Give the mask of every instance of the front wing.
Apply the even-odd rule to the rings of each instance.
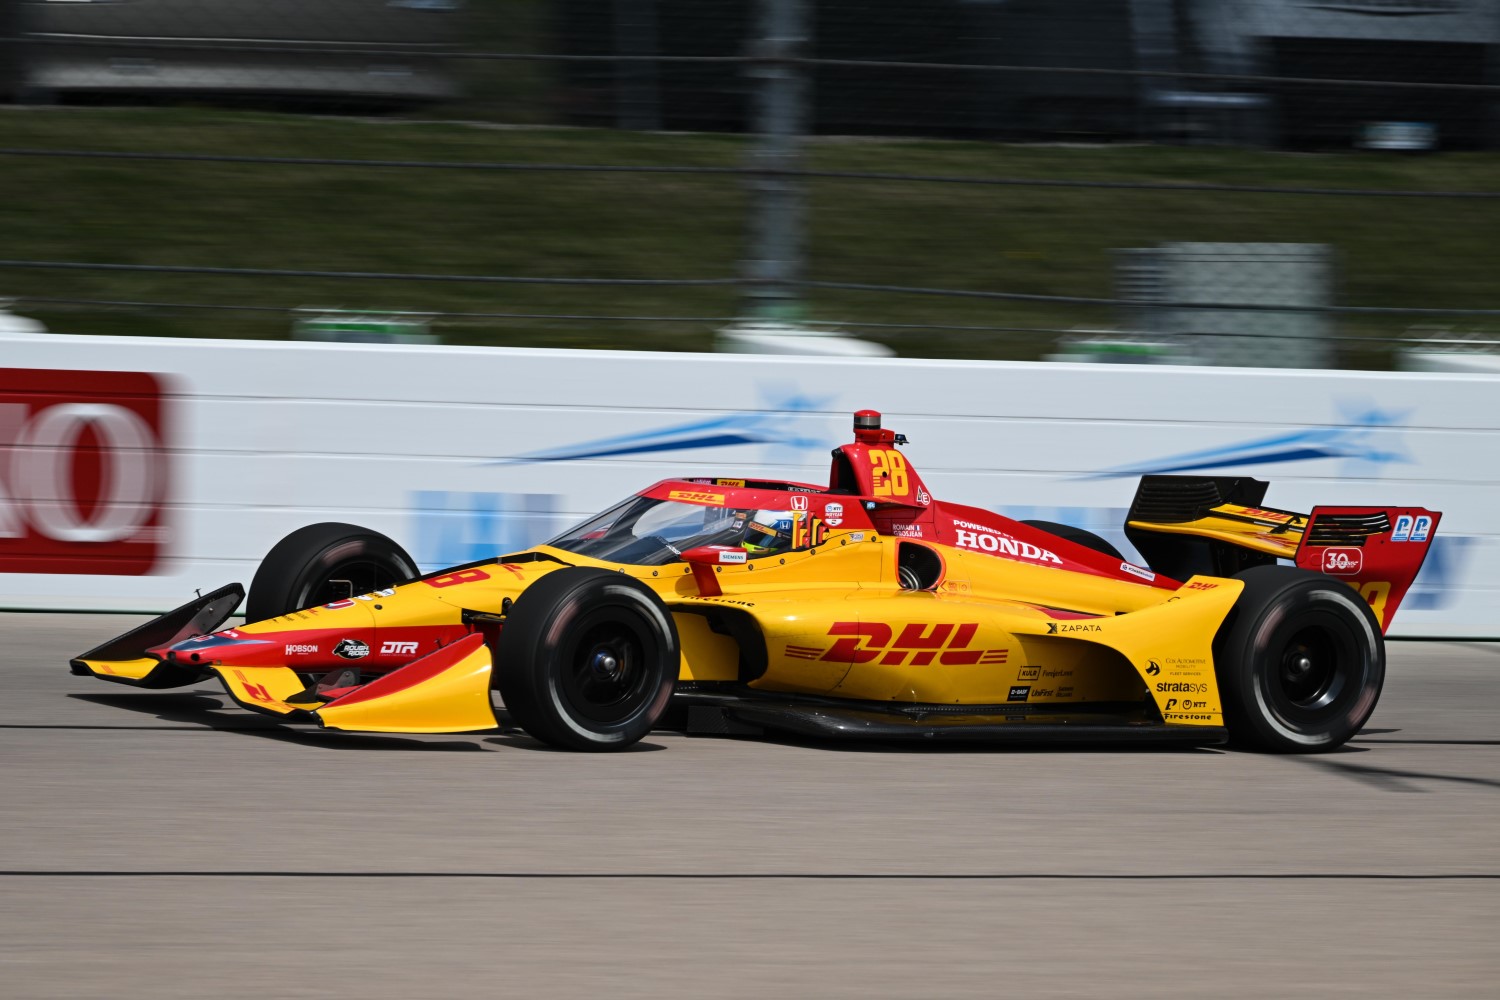
[[[242,599],[244,590],[236,583],[184,605],[70,661],[74,673],[152,689],[185,686],[216,676],[232,699],[244,708],[291,722],[315,723],[326,728],[366,732],[441,733],[480,731],[497,727],[490,699],[491,654],[481,633],[471,634],[367,683],[347,688],[319,689],[287,666],[245,666],[221,663],[213,658],[214,644],[204,641],[201,650],[185,651],[190,636],[234,635],[234,631],[215,633]]]

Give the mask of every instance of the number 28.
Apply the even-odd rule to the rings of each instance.
[[[903,456],[897,450],[871,449],[868,454],[873,470],[873,496],[907,496],[909,492],[908,470]]]

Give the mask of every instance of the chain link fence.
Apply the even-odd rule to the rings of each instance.
[[[1385,366],[1411,334],[1483,343],[1500,324],[1500,297],[1492,294],[1500,111],[1500,0],[862,0],[265,0],[130,0],[126,2],[0,2],[0,86],[13,102],[0,162],[12,192],[0,288],[57,329],[274,336],[306,307],[417,313],[450,340],[696,349],[711,346],[713,329],[745,317],[839,327],[911,354],[988,357],[1099,356],[1264,364]]]

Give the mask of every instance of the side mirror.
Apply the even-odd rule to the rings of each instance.
[[[744,565],[748,559],[748,552],[742,547],[706,545],[692,548],[682,552],[682,559],[690,565],[701,596],[719,596],[723,593],[716,579],[717,567],[725,565]]]

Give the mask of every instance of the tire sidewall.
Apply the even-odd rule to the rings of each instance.
[[[1123,556],[1114,545],[1104,538],[1090,531],[1061,523],[1031,519],[1019,523],[1042,530],[1066,541],[1071,542],[1121,561],[1125,561]]]
[[[522,728],[544,742],[570,749],[607,750],[624,748],[644,737],[666,710],[679,673],[680,649],[676,628],[665,605],[649,587],[625,575],[605,570],[574,568],[558,570],[532,585],[511,610],[511,621],[502,632],[497,657],[497,682],[507,708]],[[562,676],[589,626],[610,621],[627,624],[642,643],[644,655],[643,699],[621,718],[605,721],[587,717],[574,702]]]
[[[1219,676],[1231,738],[1235,742],[1275,752],[1319,752],[1339,747],[1360,730],[1376,707],[1384,680],[1384,647],[1378,624],[1368,606],[1351,587],[1315,574],[1293,571],[1280,577],[1286,583],[1269,594],[1248,582],[1244,599],[1259,605],[1243,608],[1225,649],[1230,676]],[[1276,692],[1279,657],[1293,637],[1303,629],[1327,622],[1331,615],[1350,641],[1350,661],[1339,679],[1340,689],[1315,721],[1292,718],[1284,711]],[[1286,567],[1265,567],[1270,570],[1282,570]]]
[[[320,581],[340,565],[354,561],[365,562],[387,569],[393,585],[417,576],[417,566],[405,550],[385,535],[357,525],[327,522],[307,526],[288,535],[275,545],[261,563],[252,581],[246,606],[247,620],[265,620],[317,603],[312,598]]]
[[[587,624],[603,610],[623,611],[621,618],[635,617],[643,628],[637,632],[650,637],[646,655],[660,664],[678,650],[670,637],[676,634],[669,616],[659,602],[646,600],[640,590],[612,581],[602,588],[610,603],[584,608],[577,600],[559,608],[548,627],[548,640],[561,640],[555,648],[573,651],[575,641],[564,637],[571,627]],[[652,666],[645,682],[649,692],[645,700],[623,719],[610,723],[584,722],[564,690],[558,670],[546,670],[539,680],[559,719],[577,738],[602,744],[633,743],[647,732],[664,711],[676,680],[675,663],[667,684],[654,675],[665,667]]]

